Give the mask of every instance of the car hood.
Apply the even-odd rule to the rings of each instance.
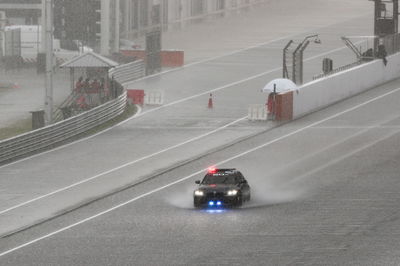
[[[211,192],[215,191],[220,192],[225,192],[229,190],[236,189],[238,189],[239,188],[235,185],[200,185],[198,189],[199,190],[206,192]]]

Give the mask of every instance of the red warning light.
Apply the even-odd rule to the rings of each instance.
[[[217,169],[214,167],[209,167],[208,169],[208,173],[213,174],[217,172]]]

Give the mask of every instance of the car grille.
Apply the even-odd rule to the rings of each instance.
[[[207,192],[206,197],[209,198],[222,198],[224,197],[224,193],[223,192],[219,192],[213,191],[211,192]]]

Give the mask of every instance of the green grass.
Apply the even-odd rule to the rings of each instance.
[[[134,115],[137,111],[137,107],[134,105],[127,105],[125,111],[120,115],[113,119],[94,128],[77,136],[73,137],[73,141],[74,140],[94,134],[103,130],[119,123]],[[31,117],[27,119],[21,120],[7,127],[0,129],[0,140],[2,140],[17,136],[24,133],[28,132],[32,130],[32,122]]]
[[[10,138],[27,132],[31,131],[32,127],[32,120],[31,118],[27,118],[16,122],[12,124],[9,126],[2,128],[0,128],[0,140],[2,140]]]

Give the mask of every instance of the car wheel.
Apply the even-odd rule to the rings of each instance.
[[[200,208],[201,206],[198,202],[194,201],[194,208]]]
[[[243,202],[243,199],[241,195],[239,196],[238,196],[237,200],[236,207],[238,207],[242,206]]]

